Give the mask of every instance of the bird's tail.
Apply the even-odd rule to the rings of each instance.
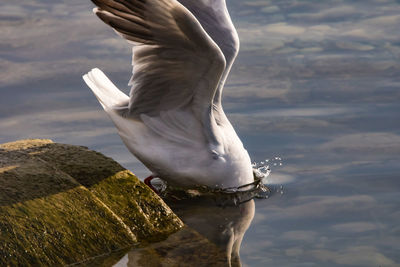
[[[95,68],[83,76],[83,78],[86,83],[93,92],[100,103],[106,111],[117,105],[121,104],[121,103],[129,101],[129,97],[118,89],[106,76],[100,69]]]

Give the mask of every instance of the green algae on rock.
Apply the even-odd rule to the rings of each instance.
[[[40,265],[69,264],[82,261],[92,257],[113,251],[123,249],[138,242],[148,242],[160,240],[181,228],[183,223],[157,195],[141,182],[130,172],[111,159],[97,152],[91,151],[84,147],[52,143],[51,140],[37,140],[23,140],[0,145],[0,265]]]

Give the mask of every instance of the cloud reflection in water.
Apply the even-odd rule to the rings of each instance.
[[[270,178],[279,182],[282,177],[288,178],[284,195],[257,202],[254,219],[242,242],[241,259],[244,266],[340,266],[344,265],[367,266],[394,266],[400,264],[400,252],[398,246],[400,240],[399,184],[400,163],[400,125],[397,121],[400,113],[400,36],[397,32],[400,24],[400,2],[393,0],[338,1],[296,0],[269,1],[247,0],[229,0],[228,5],[241,39],[241,51],[233,69],[224,93],[224,107],[255,162],[278,155],[284,159],[284,166],[273,169]],[[148,171],[127,152],[106,116],[80,78],[83,73],[95,66],[103,69],[128,92],[127,84],[130,74],[130,47],[91,14],[91,1],[37,1],[8,0],[0,2],[0,29],[2,33],[0,48],[0,142],[33,137],[51,138],[55,141],[88,146],[116,159],[143,178]]]

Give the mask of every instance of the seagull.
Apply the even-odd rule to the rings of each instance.
[[[115,125],[122,140],[130,152],[140,160],[153,174],[144,181],[157,177],[172,185],[186,188],[205,186],[214,189],[236,188],[254,182],[253,171],[249,155],[224,112],[222,106],[222,91],[227,77],[239,49],[239,39],[228,12],[225,0],[91,0],[97,7],[92,10],[101,20],[110,26],[133,46],[133,74],[129,83],[131,90],[129,96],[120,91],[106,76],[102,71],[96,68],[87,73],[83,78]]]

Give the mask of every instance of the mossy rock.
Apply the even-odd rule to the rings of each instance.
[[[0,145],[0,266],[15,265],[56,265],[80,262],[99,255],[120,250],[135,244],[161,240],[182,227],[183,223],[159,197],[130,172],[111,159],[97,152],[91,151],[84,147],[53,143],[51,140],[24,140]]]

